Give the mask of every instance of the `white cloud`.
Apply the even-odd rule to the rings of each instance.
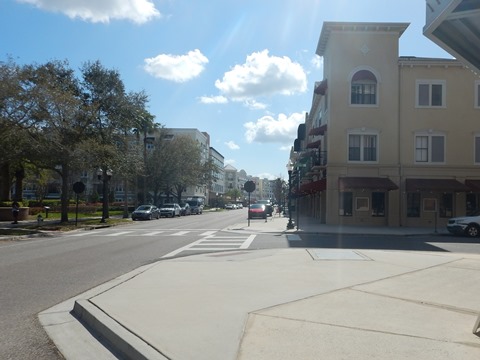
[[[233,141],[229,141],[225,143],[229,148],[229,149],[233,150],[237,150],[241,148]]]
[[[198,48],[189,52],[185,55],[181,55],[161,54],[153,58],[148,58],[144,60],[145,64],[144,68],[146,72],[154,76],[155,77],[173,81],[179,83],[188,81],[200,75],[201,72],[205,69],[205,65],[209,62],[208,58],[203,55]]]
[[[285,114],[279,114],[277,119],[276,119],[269,115],[261,117],[255,122],[249,122],[244,124],[245,129],[246,127],[245,137],[248,142],[272,143],[291,144],[297,135],[298,125],[305,122],[305,113],[294,113],[287,117]]]
[[[263,110],[267,108],[267,105],[265,104],[252,99],[249,99],[244,101],[244,103],[247,108],[254,110]]]
[[[275,180],[276,179],[280,177],[278,176],[276,176],[269,173],[262,173],[255,175],[255,176],[261,179]]]
[[[135,23],[141,24],[161,16],[160,12],[156,8],[151,0],[58,0],[16,0],[19,2],[31,4],[40,9],[52,12],[57,12],[62,13],[73,19],[78,18],[95,23],[99,22],[104,23],[108,23],[112,20],[129,20]]]
[[[228,103],[228,99],[226,97],[222,96],[203,96],[199,98],[199,101],[204,104],[221,104]]]
[[[233,163],[234,165],[236,161],[233,159],[225,159],[224,162],[225,165],[232,165],[233,167]]]
[[[294,62],[286,56],[282,57],[270,56],[268,50],[253,53],[246,58],[246,62],[242,65],[235,65],[232,70],[225,73],[222,80],[216,80],[215,85],[223,95],[233,100],[240,101],[248,100],[260,96],[268,96],[276,94],[291,95],[298,92],[302,93],[306,91],[307,87],[307,80],[305,71],[300,64]]]
[[[317,55],[315,55],[311,60],[311,64],[312,64],[314,68],[319,69],[323,66],[323,58]]]

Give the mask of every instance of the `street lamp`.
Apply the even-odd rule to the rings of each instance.
[[[292,221],[291,206],[292,186],[291,181],[293,166],[292,162],[289,160],[286,167],[287,167],[288,175],[288,187],[289,191],[288,196],[288,207],[289,219],[287,225],[287,230],[295,228],[294,227],[294,225]]]

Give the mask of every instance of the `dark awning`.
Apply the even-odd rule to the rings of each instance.
[[[307,144],[306,148],[313,149],[318,149],[321,144],[321,140],[317,140],[319,141],[315,141]]]
[[[326,189],[326,179],[322,179],[320,180],[314,181],[309,183],[303,184],[300,187],[300,193],[309,194],[311,194],[323,191]]]
[[[321,95],[325,95],[325,93],[328,87],[327,80],[328,79],[323,79],[325,80],[321,81],[319,85],[314,89],[314,93],[317,94]]]
[[[454,179],[406,179],[406,192],[424,191],[447,192],[465,192],[470,190],[467,186],[458,181]]]
[[[306,125],[304,124],[299,124],[297,131],[297,138],[300,140],[305,140],[306,134]]]
[[[476,192],[480,192],[480,180],[465,180],[465,184],[471,191]]]
[[[327,124],[324,124],[318,127],[313,128],[309,130],[309,135],[315,136],[316,135],[324,135],[324,134],[327,129]]]
[[[389,178],[375,177],[341,177],[338,182],[340,190],[355,189],[372,189],[385,190],[389,191],[398,189],[398,186],[394,183]]]

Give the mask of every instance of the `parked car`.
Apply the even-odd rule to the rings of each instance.
[[[236,209],[236,206],[235,205],[231,203],[227,203],[226,205],[225,203],[225,209],[231,210]]]
[[[191,208],[189,204],[187,203],[182,203],[180,204],[181,210],[181,216],[184,216],[191,215]]]
[[[465,235],[471,237],[476,237],[480,236],[480,214],[475,216],[469,216],[450,218],[447,224],[447,229],[450,233],[460,235]]]
[[[203,213],[203,204],[195,200],[190,200],[186,202],[190,205],[191,212],[192,216],[194,214],[198,215]]]
[[[141,205],[138,207],[132,213],[132,220],[151,220],[154,218],[159,219],[160,217],[160,213],[159,209],[155,206],[151,205]]]
[[[163,204],[160,208],[160,216],[169,217],[176,217],[174,216],[180,217],[181,215],[181,207],[176,203],[165,203],[167,204]]]
[[[272,216],[273,212],[273,204],[269,201],[271,200],[260,200],[256,201],[257,204],[261,204],[265,205],[267,216]]]
[[[237,203],[236,205],[237,209],[243,209],[243,204],[241,203]]]
[[[249,219],[257,218],[261,218],[266,219],[267,217],[267,210],[265,205],[263,204],[251,204],[248,211],[248,215]]]

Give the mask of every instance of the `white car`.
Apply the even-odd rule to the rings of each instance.
[[[450,233],[455,234],[465,235],[471,237],[476,237],[480,236],[480,215],[476,216],[470,216],[458,217],[449,219],[447,225],[447,229]]]
[[[163,204],[160,208],[160,216],[171,217],[180,217],[181,213],[181,207],[176,203],[165,203],[167,204]]]

